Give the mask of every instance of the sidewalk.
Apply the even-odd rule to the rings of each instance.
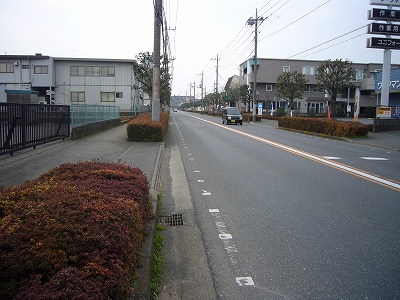
[[[89,161],[94,159],[98,159],[105,162],[120,162],[133,167],[138,167],[144,172],[148,179],[149,183],[151,182],[159,150],[161,143],[157,142],[153,143],[126,142],[126,124],[109,129],[78,140],[62,140],[51,143],[38,146],[36,149],[31,148],[15,152],[13,156],[7,154],[0,156],[0,185],[7,186],[18,185],[28,180],[36,178],[50,169],[58,166],[65,162],[75,163],[79,161]]]
[[[371,147],[377,148],[381,148],[386,149],[392,151],[400,151],[400,132],[398,129],[397,131],[377,132],[379,133],[369,132],[368,136],[364,137],[352,138],[342,138],[342,140],[352,143],[355,143]],[[266,119],[262,119],[261,124],[273,128],[278,128],[278,121]],[[360,119],[360,122],[366,124],[372,124],[374,120],[366,119]]]

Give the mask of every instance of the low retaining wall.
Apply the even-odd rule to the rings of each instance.
[[[74,140],[78,139],[96,132],[106,130],[106,129],[120,125],[121,123],[120,119],[116,119],[98,122],[80,126],[74,127],[72,128],[71,133],[71,139]]]
[[[387,131],[400,130],[400,119],[374,119],[373,132],[380,132]]]

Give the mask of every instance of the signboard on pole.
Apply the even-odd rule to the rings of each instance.
[[[373,23],[368,25],[368,33],[374,34],[395,35],[400,35],[400,25],[395,24],[379,23]]]
[[[373,5],[383,5],[390,6],[388,5],[395,6],[400,6],[400,0],[370,0],[370,4]]]
[[[396,21],[400,21],[400,12],[399,10],[383,9],[374,8],[371,10],[369,10],[368,19],[373,20],[385,20]]]
[[[383,37],[382,38],[378,37],[372,37],[367,39],[367,47],[370,48],[390,49],[400,49],[400,39],[387,38]]]

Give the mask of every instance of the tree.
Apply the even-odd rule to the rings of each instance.
[[[161,104],[165,104],[169,106],[170,105],[171,95],[171,77],[169,71],[169,69],[168,60],[164,60],[161,68],[160,89],[160,100]]]
[[[148,52],[141,52],[136,57],[137,62],[133,66],[133,70],[135,78],[140,84],[133,86],[137,89],[141,89],[145,93],[147,93],[152,100],[153,76],[153,56]],[[171,77],[169,73],[168,61],[164,59],[160,72],[160,103],[169,105],[171,96],[171,88],[170,81]]]
[[[134,87],[141,90],[149,95],[150,99],[152,99],[152,74],[153,60],[152,55],[148,52],[141,52],[136,57],[137,62],[133,64],[133,70],[135,78],[141,85],[135,85]]]
[[[351,67],[351,62],[347,60],[343,61],[340,59],[336,59],[335,61],[327,60],[320,65],[317,69],[317,73],[316,77],[317,81],[317,90],[325,92],[329,94],[331,98],[331,116],[336,118],[336,103],[337,95],[344,89],[351,86],[351,80],[354,78],[355,72],[354,68]]]
[[[305,75],[295,71],[293,72],[285,72],[279,75],[277,79],[276,85],[277,91],[277,96],[284,99],[288,101],[288,115],[290,115],[291,111],[294,107],[294,99],[298,98],[302,98],[303,93],[306,85],[308,81],[305,77]]]

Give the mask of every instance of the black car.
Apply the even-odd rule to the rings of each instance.
[[[242,125],[243,118],[238,108],[234,107],[226,107],[222,109],[222,123],[225,124],[238,124]]]

